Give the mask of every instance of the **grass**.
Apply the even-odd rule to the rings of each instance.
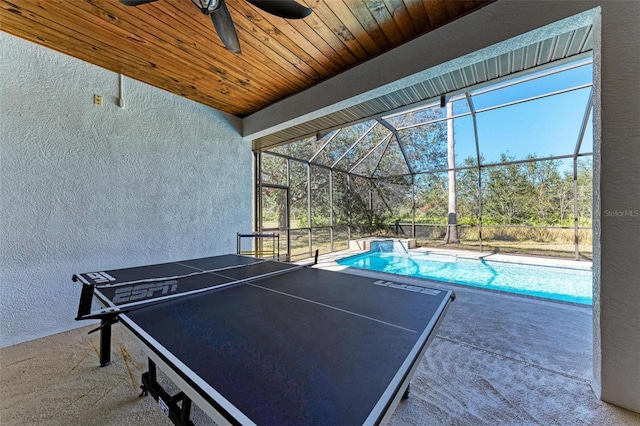
[[[482,252],[493,252],[509,254],[567,259],[575,259],[575,248],[573,245],[561,244],[553,244],[534,242],[519,242],[508,244],[497,242],[483,241]],[[457,244],[446,244],[440,240],[422,240],[418,239],[416,242],[418,247],[428,247],[444,249],[452,249],[480,251],[480,246],[478,241],[462,241]],[[314,256],[309,250],[307,244],[296,244],[292,243],[291,251],[294,261]],[[331,245],[329,241],[324,241],[313,240],[313,250],[318,249],[322,255],[331,252]],[[592,257],[591,246],[586,247],[580,247],[579,256],[580,260],[592,261]],[[334,242],[335,250],[342,250],[347,248],[347,242]]]
[[[575,258],[574,229],[552,228],[535,228],[495,226],[484,226],[483,233],[482,250],[488,252],[496,252],[559,258]],[[477,228],[461,228],[459,232],[460,243],[454,244],[444,244],[445,228],[444,226],[423,237],[418,236],[417,245],[424,247],[450,248],[472,250],[480,250],[480,245]],[[586,260],[592,260],[592,233],[590,229],[580,229],[578,234],[579,248],[579,259]]]
[[[568,259],[575,259],[574,230],[563,228],[535,228],[499,226],[483,226],[482,252],[495,252]],[[477,227],[459,227],[460,242],[455,244],[444,244],[446,226],[416,226],[416,242],[419,247],[433,247],[481,251]],[[332,252],[329,228],[311,229],[311,250],[309,246],[309,229],[291,229],[290,251],[295,260],[312,257],[316,249],[322,254]],[[590,229],[580,229],[578,234],[579,248],[579,260],[592,260],[592,233]],[[334,235],[334,250],[346,249],[348,245],[346,227],[336,228]],[[396,235],[394,227],[378,231],[374,235],[378,236],[407,238],[411,231],[405,226],[400,231],[405,235]],[[369,237],[372,233],[352,230],[351,239]],[[281,254],[287,252],[285,231],[280,231]]]
[[[573,245],[544,243],[529,241],[510,243],[505,243],[497,241],[483,241],[482,252],[491,252],[532,256],[547,257],[565,259],[575,259],[575,248]],[[429,247],[445,249],[454,249],[480,251],[480,246],[478,241],[462,241],[457,244],[446,244],[440,240],[417,240],[418,247]],[[591,246],[585,247],[579,246],[579,260],[592,260],[592,255]]]

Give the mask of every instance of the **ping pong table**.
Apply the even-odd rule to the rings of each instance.
[[[75,274],[72,279],[83,283],[77,319],[100,319],[100,363],[104,366],[110,363],[111,324],[120,321],[144,350],[149,360],[149,371],[141,375],[143,395],[150,393],[174,424],[191,425],[190,414],[192,400],[218,424],[299,425],[323,424],[332,425],[378,424],[387,422],[401,399],[408,395],[409,382],[454,297],[454,292],[401,283],[401,277],[382,280],[287,263],[236,255],[224,255],[184,261],[114,270]],[[158,383],[156,366],[181,390],[172,396]],[[92,311],[96,298],[100,307]]]

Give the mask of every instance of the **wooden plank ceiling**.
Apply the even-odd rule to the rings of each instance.
[[[303,20],[287,20],[270,15],[241,0],[225,0],[238,32],[242,53],[237,55],[227,51],[215,32],[210,18],[204,15],[188,0],[161,0],[135,7],[123,6],[116,0],[0,0],[0,30],[14,35],[239,117],[244,117],[286,97],[292,95],[448,22],[488,4],[491,0],[299,0],[314,12]]]

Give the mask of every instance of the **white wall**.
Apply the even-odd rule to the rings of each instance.
[[[398,84],[409,84],[413,78],[458,67],[517,45],[539,40],[578,25],[586,18],[595,23],[594,42],[594,332],[594,392],[604,400],[640,412],[640,278],[640,214],[640,177],[640,35],[640,3],[636,0],[596,0],[564,1],[500,0],[319,84],[306,91],[264,109],[243,119],[244,136],[255,138],[316,117],[337,107],[347,107],[395,89]]]
[[[233,252],[236,248],[235,232],[251,230],[252,183],[252,156],[249,142],[240,137],[241,120],[130,79],[124,78],[125,108],[117,107],[118,75],[114,73],[0,32],[1,57],[0,102],[1,118],[0,141],[0,346],[6,346],[86,324],[75,322],[80,285],[70,281],[74,273]],[[93,104],[93,94],[103,95],[104,104],[100,107]]]

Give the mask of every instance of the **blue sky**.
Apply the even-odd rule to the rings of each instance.
[[[520,160],[532,155],[539,157],[557,156],[573,153],[586,109],[591,88],[582,89],[478,113],[477,120],[479,147],[486,163],[499,162],[501,152]],[[592,65],[588,64],[578,68],[489,92],[472,95],[472,100],[477,111],[514,101],[591,83],[592,75]],[[454,119],[457,164],[462,165],[463,158],[476,156],[472,118],[468,116]],[[580,152],[592,152],[592,126],[588,125]],[[456,105],[454,113],[463,113],[469,110],[464,100]]]
[[[540,158],[573,155],[591,90],[593,67],[589,58],[571,65],[564,65],[564,71],[555,73],[551,69],[470,92],[476,115],[480,151],[485,164],[500,163],[500,157],[503,153],[516,160],[526,159],[530,155]],[[466,97],[458,95],[453,101],[454,117],[454,130],[457,167],[463,166],[466,158],[476,158],[476,151],[473,121]],[[424,108],[406,113],[394,114],[385,118],[391,125],[401,128],[446,116],[446,109],[431,105]],[[345,134],[345,140],[339,136],[327,146],[324,150],[338,150],[327,158],[318,155],[314,161],[330,165],[345,152],[355,138],[376,123],[371,120],[352,126],[351,132]],[[389,130],[374,128],[379,130],[364,138],[342,163],[342,167],[351,167],[358,158],[382,140],[380,135],[389,134]],[[592,126],[590,121],[581,146],[580,153],[592,152]],[[363,166],[374,167],[378,157],[373,156]],[[571,170],[572,161],[564,161],[563,170]],[[310,158],[314,152],[310,151],[303,154]],[[276,151],[286,151],[286,148],[277,148]],[[401,152],[396,149],[398,159]],[[310,141],[302,141],[303,146]],[[408,129],[399,132],[412,132]],[[563,93],[557,92],[573,89]]]

